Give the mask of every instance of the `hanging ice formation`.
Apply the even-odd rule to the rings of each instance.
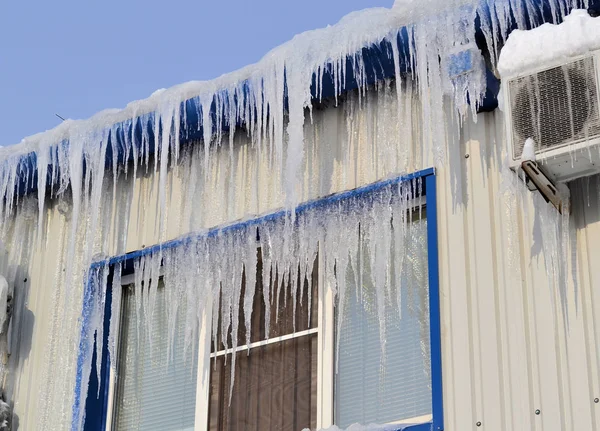
[[[235,334],[240,312],[248,323],[253,292],[246,292],[239,310],[242,270],[255,266],[257,245],[262,248],[265,261],[263,281],[275,272],[290,281],[309,274],[319,243],[327,279],[342,302],[345,292],[344,281],[335,275],[354,264],[349,251],[365,240],[374,254],[385,256],[389,264],[377,266],[378,296],[383,302],[391,297],[390,270],[403,267],[403,244],[415,234],[406,220],[407,206],[418,183],[388,189],[362,212],[341,206],[318,211],[295,212],[306,177],[304,170],[307,150],[305,131],[314,106],[329,96],[337,102],[352,77],[359,88],[348,97],[348,127],[352,130],[352,109],[360,109],[380,65],[366,60],[364,47],[378,46],[393,62],[395,77],[378,88],[395,88],[397,119],[396,137],[383,145],[397,173],[410,172],[424,160],[445,164],[449,144],[448,125],[475,111],[486,90],[485,66],[475,42],[476,22],[480,22],[493,64],[514,17],[517,27],[526,28],[526,16],[537,16],[532,2],[517,0],[435,0],[425,1],[397,1],[392,9],[378,8],[350,14],[334,26],[300,35],[266,55],[259,63],[209,82],[192,82],[153,94],[149,99],[130,104],[123,110],[108,110],[84,121],[66,121],[50,132],[27,138],[18,146],[0,148],[0,238],[9,239],[23,226],[36,233],[39,246],[47,247],[43,233],[52,213],[63,218],[58,244],[66,250],[56,273],[58,287],[53,297],[53,333],[72,334],[49,341],[45,389],[47,395],[41,404],[40,422],[64,429],[71,420],[69,405],[74,405],[73,430],[81,426],[95,333],[101,339],[108,270],[103,257],[125,252],[128,231],[120,212],[133,199],[137,176],[154,175],[158,183],[156,238],[160,244],[135,262],[136,311],[152,313],[162,261],[165,283],[169,286],[170,320],[175,313],[184,313],[187,324],[186,347],[197,335],[200,314],[211,302],[214,317],[220,308],[225,326]],[[166,222],[171,172],[188,176],[185,204],[181,211],[189,229],[206,228],[212,204],[226,207],[226,214],[234,214],[235,195],[248,193],[256,203],[264,193],[282,193],[288,217],[259,226],[260,243],[256,244],[256,226],[198,236],[177,250],[160,246],[168,238]],[[266,169],[280,176],[281,187],[273,191],[263,191],[258,183],[239,185],[233,179],[239,131],[244,130],[252,154],[266,165],[253,164],[255,172]],[[222,202],[202,202],[201,198],[214,176],[217,163],[231,176],[219,174]],[[572,5],[570,0],[549,0],[555,22],[563,18]],[[37,208],[37,221],[32,224],[18,218],[23,204]],[[456,59],[470,59],[468,73],[455,70]],[[114,352],[115,327],[112,321],[109,337],[111,357]],[[60,370],[52,370],[52,358],[61,358]],[[76,382],[77,396],[72,393],[73,376],[85,376]],[[70,329],[85,321],[89,323],[76,334]],[[120,265],[115,266],[113,282],[120,277]],[[119,307],[119,293],[114,294],[112,307]],[[246,271],[247,282],[252,285],[252,271]],[[25,194],[37,187],[37,198]],[[358,157],[356,152],[348,151],[347,157]],[[80,319],[82,302],[86,319]]]

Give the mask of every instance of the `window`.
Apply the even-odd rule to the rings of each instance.
[[[400,257],[393,244],[387,273],[392,281],[384,290],[373,266],[379,264],[359,255],[369,255],[369,241],[361,242],[345,276],[345,294],[340,304],[335,304],[334,287],[327,284],[324,272],[332,270],[324,263],[322,249],[314,263],[311,280],[294,280],[304,288],[293,290],[292,283],[283,280],[272,270],[268,283],[263,283],[261,250],[257,245],[257,263],[250,340],[246,340],[244,316],[239,314],[236,351],[212,340],[212,301],[208,301],[193,349],[183,354],[186,325],[182,316],[176,317],[173,332],[169,335],[165,301],[169,286],[158,285],[154,314],[143,317],[139,327],[135,318],[140,299],[124,278],[117,374],[109,378],[114,384],[109,388],[107,429],[118,430],[140,429],[229,431],[274,429],[289,430],[316,429],[334,424],[345,427],[353,423],[414,423],[443,428],[437,275],[437,240],[435,206],[435,178],[430,170],[423,185],[427,198],[415,201],[419,210],[410,210],[412,231]],[[244,273],[241,280],[240,310],[243,306],[246,277]],[[151,338],[141,331],[149,318]],[[271,321],[268,337],[265,322],[268,313]],[[173,337],[174,349],[168,352],[169,336]],[[230,330],[227,346],[232,346]],[[312,290],[309,303],[307,291]]]
[[[404,421],[431,420],[431,386],[429,370],[429,320],[427,266],[426,218],[414,221],[413,235],[409,238],[407,259],[402,260],[402,268],[392,268],[392,279],[398,282],[391,285],[390,297],[386,298],[384,310],[378,311],[376,292],[373,283],[369,259],[363,259],[363,263],[347,274],[347,298],[338,317],[342,321],[337,363],[338,368],[335,385],[335,423],[344,428],[354,423],[395,423]],[[385,338],[385,351],[381,347],[381,337]]]
[[[115,409],[113,428],[119,430],[193,430],[195,419],[197,367],[197,349],[184,355],[183,343],[185,329],[183,319],[178,315],[175,324],[173,350],[169,352],[168,347],[169,329],[166,317],[165,287],[161,281],[156,291],[156,302],[152,316],[141,315],[139,321],[136,317],[137,309],[133,285],[125,286],[122,303],[121,338],[119,353]],[[145,328],[150,328],[150,334],[145,334]],[[145,326],[148,319],[151,319],[151,325]]]
[[[292,290],[289,282],[283,287],[276,274],[271,274],[270,293],[269,297],[274,298],[270,306],[271,321],[269,339],[265,341],[265,297],[263,292],[262,261],[259,254],[256,284],[251,325],[252,329],[250,344],[244,345],[246,339],[244,331],[240,331],[235,363],[234,386],[230,385],[232,364],[226,365],[227,361],[231,362],[231,352],[227,352],[221,343],[219,352],[211,352],[208,429],[212,431],[243,430],[299,430],[316,427],[317,359],[318,310],[317,305],[318,274],[317,265],[313,265],[312,288],[310,307],[306,293],[309,287],[308,280],[302,280],[304,287],[296,291],[296,313],[293,309]],[[238,328],[245,328],[241,312]],[[277,298],[277,287],[282,287],[283,293]],[[240,306],[243,306],[244,291],[240,296]]]

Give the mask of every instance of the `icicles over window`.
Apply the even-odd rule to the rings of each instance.
[[[452,139],[447,139],[448,123],[474,112],[486,88],[483,61],[475,41],[478,17],[489,48],[495,52],[500,48],[511,26],[526,27],[528,16],[535,22],[540,13],[530,3],[519,0],[485,1],[466,0],[413,2],[398,1],[392,9],[378,8],[350,14],[334,26],[302,34],[266,55],[259,63],[209,82],[192,82],[157,92],[148,99],[130,104],[122,111],[105,111],[86,121],[66,121],[54,130],[25,139],[21,145],[0,149],[0,214],[3,231],[23,193],[38,187],[39,229],[43,229],[43,214],[47,193],[52,199],[70,193],[72,210],[68,260],[74,259],[76,238],[82,212],[88,205],[92,219],[87,230],[94,232],[105,170],[112,169],[114,197],[119,176],[155,171],[159,179],[157,232],[160,241],[165,241],[168,187],[167,170],[178,163],[182,143],[202,139],[203,162],[196,166],[206,181],[216,151],[229,151],[232,167],[234,163],[234,135],[242,128],[259,155],[268,154],[269,169],[279,176],[286,206],[290,210],[299,202],[303,179],[301,173],[306,147],[304,131],[313,101],[329,97],[337,102],[349,83],[358,85],[360,96],[375,77],[381,79],[383,65],[365,54],[367,48],[378,46],[387,51],[396,83],[399,119],[411,118],[411,113],[419,114],[424,146],[437,165],[444,163]],[[551,0],[551,14],[554,20],[562,19],[572,5],[568,0]],[[411,142],[398,142],[396,152],[410,163]],[[402,93],[414,86],[416,104],[408,104]],[[86,237],[85,262],[91,262],[91,234]],[[224,186],[234,191],[233,173]]]
[[[182,240],[177,247],[156,248],[153,252],[135,259],[133,291],[137,342],[152,343],[156,290],[160,279],[164,285],[166,324],[168,331],[168,357],[173,358],[175,322],[185,322],[184,357],[195,351],[203,312],[212,309],[212,332],[215,349],[233,351],[238,347],[239,321],[245,324],[246,344],[252,335],[251,316],[257,277],[257,257],[260,249],[262,260],[263,297],[269,311],[273,303],[280,304],[291,298],[293,313],[301,309],[296,300],[312,303],[312,276],[317,254],[321,254],[323,284],[318,288],[333,291],[337,303],[343,304],[347,295],[346,273],[363,274],[361,267],[368,265],[381,322],[381,348],[385,350],[384,310],[387,303],[399,304],[401,296],[400,288],[407,289],[408,298],[420,289],[410,283],[426,283],[426,261],[419,262],[419,255],[415,253],[415,238],[423,238],[424,223],[412,223],[423,215],[420,195],[423,190],[420,178],[406,182],[393,182],[365,195],[350,195],[301,207],[294,217],[287,213],[234,225]],[[101,340],[103,315],[106,299],[104,295],[108,274],[107,265],[92,271],[86,294],[86,315],[89,322],[83,339],[90,343],[81,364],[89,370],[94,336]],[[116,331],[121,300],[121,266],[116,264],[113,271],[111,317],[107,347],[114,367]],[[231,385],[234,385],[235,355],[230,355]],[[269,321],[276,316],[265,315],[265,338],[269,337]],[[338,326],[343,322],[343,306],[338,311]],[[419,317],[424,321],[429,318],[424,308]],[[85,394],[86,384],[80,388]]]

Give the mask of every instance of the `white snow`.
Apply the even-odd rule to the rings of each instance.
[[[535,141],[531,138],[527,138],[524,144],[523,151],[521,156],[521,160],[522,162],[527,161],[534,161],[536,160],[535,149]]]
[[[600,18],[591,18],[585,9],[575,9],[558,25],[547,23],[531,30],[516,30],[511,33],[504,47],[502,48],[498,64],[498,69],[502,77],[510,77],[545,65],[566,62],[571,58],[600,48]]]
[[[423,99],[423,120],[432,122],[425,129],[434,131],[426,138],[434,148],[437,162],[443,161],[443,93],[451,93],[461,114],[466,112],[468,93],[473,102],[479,100],[484,89],[483,69],[476,70],[469,81],[453,82],[443,72],[445,66],[439,64],[438,58],[447,59],[447,52],[455,52],[458,43],[473,44],[475,8],[460,8],[451,15],[443,12],[464,4],[465,0],[455,0],[450,2],[428,2],[422,6],[407,9],[403,7],[369,9],[349,14],[335,25],[301,34],[265,55],[260,62],[211,81],[190,82],[157,92],[147,99],[130,103],[124,110],[111,109],[99,113],[87,120],[67,120],[51,131],[25,138],[20,145],[0,149],[0,189],[6,197],[6,203],[0,204],[0,214],[11,215],[16,197],[14,191],[19,178],[34,176],[29,167],[20,165],[21,156],[34,152],[42,165],[49,161],[54,168],[53,179],[59,182],[59,195],[74,184],[73,203],[74,207],[72,241],[79,222],[78,216],[82,183],[93,188],[98,191],[103,183],[103,172],[86,173],[91,178],[83,182],[82,158],[101,171],[109,133],[117,134],[119,124],[140,117],[154,124],[154,146],[160,162],[154,166],[159,170],[161,212],[164,213],[165,179],[169,154],[177,161],[179,150],[179,120],[188,113],[179,111],[181,101],[196,98],[204,130],[205,158],[204,173],[208,168],[210,149],[221,145],[221,126],[228,124],[245,124],[253,142],[260,146],[265,144],[282,172],[287,206],[292,207],[297,203],[296,190],[300,165],[304,154],[304,111],[311,103],[311,86],[313,73],[322,80],[326,67],[331,67],[337,96],[343,92],[348,58],[352,59],[353,73],[364,87],[367,72],[361,49],[384,40],[390,41],[395,45],[398,28],[410,26],[408,43],[417,47],[411,51],[409,62],[417,66],[416,74],[423,93],[431,96]],[[125,153],[136,156],[134,172],[141,161],[148,170],[150,141],[145,132],[141,143],[133,142],[134,128],[126,125],[130,129],[125,143]],[[43,191],[46,186],[46,176],[38,175],[39,209],[45,208]],[[210,117],[212,103],[217,107],[218,114],[214,125]],[[288,115],[284,117],[284,93],[288,98]],[[435,15],[428,16],[434,5],[438,7]],[[399,54],[394,47],[396,64],[400,61]],[[322,82],[316,81],[319,94],[322,89]],[[171,133],[159,133],[161,126]],[[244,101],[244,105],[236,104],[235,99]],[[398,83],[400,70],[396,67]]]
[[[421,17],[436,10],[450,9],[465,3],[474,3],[474,0],[452,0],[441,3],[437,0],[422,2],[413,0],[407,4],[408,8],[373,8],[351,13],[341,19],[337,24],[299,34],[290,41],[275,48],[268,53],[257,63],[209,81],[192,81],[169,88],[156,90],[149,98],[129,103],[125,109],[109,109],[102,111],[86,120],[74,120],[68,119],[52,130],[25,138],[19,145],[7,147],[0,151],[0,157],[15,154],[23,154],[36,150],[36,143],[51,141],[55,144],[73,135],[73,128],[86,129],[108,129],[115,124],[139,116],[153,112],[160,111],[160,107],[203,95],[211,100],[219,90],[228,90],[235,92],[244,81],[250,80],[253,85],[263,78],[274,78],[273,73],[282,66],[294,67],[293,72],[304,72],[307,81],[311,79],[311,73],[319,71],[327,62],[337,62],[338,72],[343,73],[341,59],[355,54],[362,48],[386,39],[403,26],[415,23],[415,17]]]

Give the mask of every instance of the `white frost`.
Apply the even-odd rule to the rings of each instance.
[[[521,160],[522,162],[527,161],[534,161],[536,160],[535,149],[535,141],[531,138],[527,138],[524,144],[523,151],[521,156]]]

